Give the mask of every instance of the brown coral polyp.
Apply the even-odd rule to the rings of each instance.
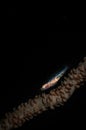
[[[55,106],[63,105],[69,98],[72,95],[76,88],[79,88],[81,84],[82,83],[86,81],[86,57],[84,57],[82,61],[78,64],[76,68],[71,69],[67,77],[64,77],[64,79],[62,83],[61,81],[61,85],[54,89],[49,92],[48,94],[44,93],[35,96],[34,99],[28,99],[30,100],[26,102],[28,103],[22,103],[22,104],[18,106],[19,107],[12,112],[7,114],[6,114],[5,118],[1,120],[0,126],[0,130],[9,130],[13,128],[16,128],[23,125],[26,120],[30,120],[31,119],[35,116],[39,114],[48,109],[48,108],[53,109],[55,108]]]

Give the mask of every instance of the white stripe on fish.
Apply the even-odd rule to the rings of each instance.
[[[42,91],[50,88],[55,85],[64,74],[67,70],[69,68],[66,66],[59,72],[56,73],[58,74],[54,74],[56,75],[52,77],[54,78],[51,78],[48,82],[43,85],[42,85],[41,89]]]

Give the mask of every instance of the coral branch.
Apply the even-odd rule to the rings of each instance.
[[[75,69],[74,67],[72,70],[71,69],[67,77],[65,77],[63,83],[62,81],[61,85],[54,89],[49,92],[51,93],[45,94],[47,93],[43,93],[34,97],[34,99],[29,99],[29,101],[25,103],[23,103],[20,105],[19,105],[17,109],[10,113],[7,113],[4,119],[3,118],[0,124],[0,130],[9,130],[13,128],[16,128],[23,125],[26,120],[30,120],[31,119],[36,115],[39,115],[37,114],[44,112],[42,111],[46,111],[49,108],[53,109],[57,106],[63,105],[69,98],[73,93],[75,90],[76,89],[80,87],[81,83],[85,82],[86,80],[86,56],[78,65]]]

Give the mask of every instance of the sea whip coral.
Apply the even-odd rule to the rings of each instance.
[[[42,94],[38,95],[36,95],[33,99],[29,99],[26,103],[21,103],[23,104],[19,105],[17,109],[16,109],[12,112],[6,114],[4,119],[1,120],[0,126],[0,130],[9,130],[13,128],[16,128],[23,125],[26,120],[30,120],[31,119],[36,115],[39,115],[37,114],[44,112],[42,111],[46,111],[49,108],[54,109],[57,105],[57,107],[64,104],[69,98],[73,93],[75,90],[76,89],[80,87],[81,83],[85,82],[86,80],[86,57],[84,57],[82,61],[78,64],[76,68],[71,69],[67,77],[64,77],[64,79],[62,83],[61,81],[61,85],[54,89],[53,89],[47,94],[43,92]]]

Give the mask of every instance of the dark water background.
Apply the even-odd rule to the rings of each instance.
[[[81,16],[81,22],[78,16],[76,17],[73,15],[62,16],[58,15],[59,16],[55,18],[53,15],[52,20],[49,18],[47,24],[48,22],[47,28],[42,29],[43,25],[44,27],[44,22],[41,21],[37,18],[39,22],[32,20],[34,22],[31,24],[29,24],[26,19],[27,18],[24,19],[20,17],[20,19],[16,17],[8,17],[8,26],[10,27],[8,32],[7,33],[7,38],[6,40],[12,44],[8,45],[8,44],[4,47],[2,56],[4,56],[2,64],[3,67],[1,68],[3,72],[1,76],[2,76],[1,80],[0,101],[0,118],[2,118],[5,112],[11,111],[13,107],[17,107],[21,102],[24,102],[35,95],[39,90],[44,81],[47,80],[50,75],[59,69],[60,66],[64,64],[68,64],[73,65],[74,63],[78,63],[79,60],[84,56],[86,56],[86,46],[85,48],[86,40],[86,33],[82,28],[86,29],[85,28],[85,22],[83,16]],[[68,123],[72,128],[76,123],[78,127],[80,121],[84,123],[84,119],[86,116],[86,84],[85,84],[78,90],[77,90],[69,100],[63,107],[58,108],[54,111],[50,110],[40,115],[29,122],[26,122],[21,129],[25,129],[23,130],[30,129],[51,129],[49,128],[56,129],[61,129],[63,125],[64,128],[68,128]]]

